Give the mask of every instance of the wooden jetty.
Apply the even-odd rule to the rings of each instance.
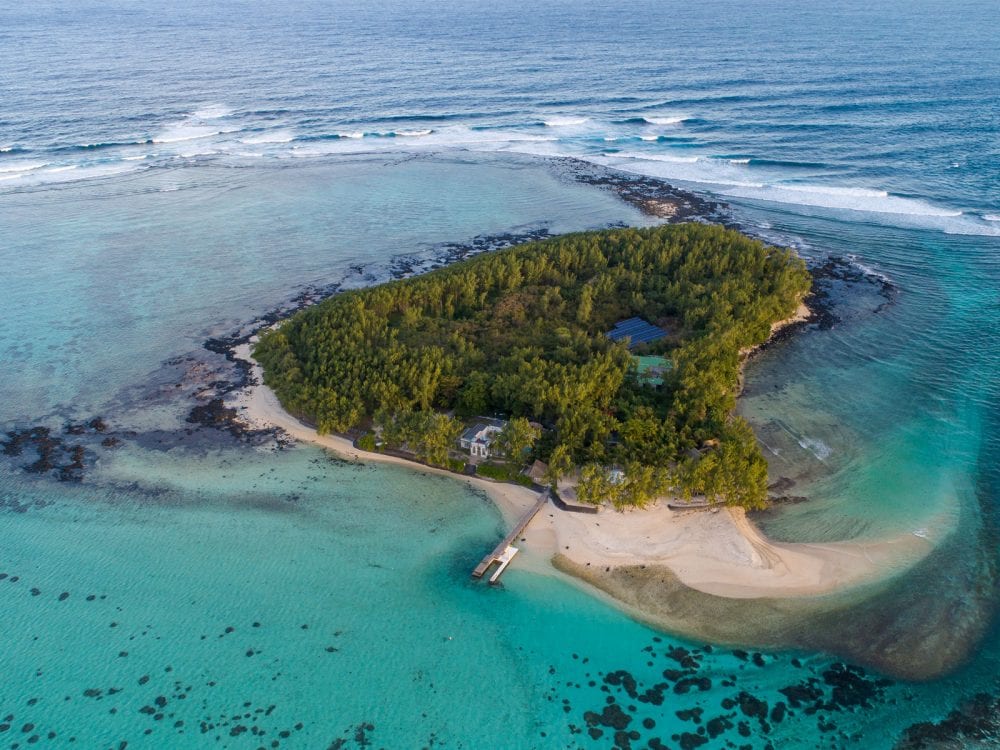
[[[538,512],[547,504],[550,491],[546,490],[541,493],[536,501],[518,521],[508,535],[488,554],[482,560],[471,573],[474,578],[482,578],[494,563],[499,563],[499,567],[490,578],[490,583],[495,583],[518,551],[512,544],[523,531]]]

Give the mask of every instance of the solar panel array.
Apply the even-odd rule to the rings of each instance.
[[[630,339],[630,348],[657,340],[666,336],[667,332],[662,328],[655,326],[640,318],[636,317],[617,322],[614,328],[606,335],[612,340],[619,341],[627,337]]]

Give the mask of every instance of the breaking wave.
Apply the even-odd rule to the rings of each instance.
[[[649,131],[649,126],[664,126],[694,121],[681,115],[638,116],[602,121],[582,115],[557,115],[507,126],[453,123],[437,127],[420,127],[424,122],[448,120],[450,116],[397,117],[394,121],[416,125],[389,129],[366,128],[362,119],[349,129],[315,132],[283,115],[279,123],[253,112],[237,113],[222,105],[209,105],[193,109],[149,138],[109,140],[40,149],[41,160],[0,161],[0,177],[6,189],[63,177],[72,165],[79,176],[103,174],[169,164],[171,159],[213,158],[308,158],[393,150],[456,149],[487,152],[506,151],[542,156],[570,156],[654,177],[705,186],[724,197],[828,209],[864,212],[904,226],[924,226],[951,233],[1000,235],[1000,214],[965,213],[914,197],[899,196],[877,188],[823,184],[823,176],[832,166],[816,161],[761,158],[744,153],[714,154],[693,135],[680,141],[674,136]],[[610,144],[643,143],[641,150],[619,152]],[[11,144],[0,152],[4,160],[23,148]],[[802,180],[803,170],[813,170],[817,177]],[[545,136],[539,133],[540,124],[549,129]],[[56,156],[46,161],[44,153]],[[574,129],[588,123],[586,130]]]
[[[588,117],[556,116],[541,120],[542,124],[548,127],[564,127],[581,125],[586,123],[591,119]]]
[[[651,117],[646,117],[640,118],[646,123],[656,125],[671,125],[684,123],[688,118],[681,116]]]

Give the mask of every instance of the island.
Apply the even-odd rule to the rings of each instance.
[[[657,628],[711,642],[828,650],[910,679],[938,673],[963,657],[962,643],[893,634],[889,641],[860,638],[844,612],[870,597],[884,581],[927,558],[934,548],[929,540],[906,534],[886,539],[815,543],[776,542],[766,538],[745,514],[768,503],[767,465],[749,424],[733,413],[747,356],[786,324],[805,319],[810,276],[799,257],[721,226],[693,223],[570,234],[487,253],[417,276],[336,294],[267,328],[232,353],[250,366],[250,387],[235,393],[234,410],[249,427],[277,429],[296,440],[311,442],[352,460],[392,463],[457,478],[487,493],[523,545],[522,565],[533,572],[563,577]],[[526,528],[524,515],[538,510],[544,492],[554,497]]]
[[[767,340],[775,324],[794,315],[811,283],[804,262],[790,251],[769,246],[720,225],[689,224],[578,233],[489,253],[419,276],[335,295],[262,335],[253,353],[285,409],[323,433],[356,433],[360,449],[402,452],[430,465],[516,481],[528,464],[534,467],[532,479],[561,487],[582,503],[642,506],[664,495],[759,509],[767,502],[767,467],[747,422],[733,415],[742,354]]]

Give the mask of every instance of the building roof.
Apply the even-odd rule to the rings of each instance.
[[[462,434],[460,439],[464,441],[472,442],[476,440],[478,435],[487,425],[480,423],[467,428]]]
[[[503,429],[506,423],[500,420],[489,418],[481,418],[482,421],[479,421],[468,428],[462,433],[460,440],[470,442],[475,442],[478,440],[484,442],[492,442],[492,431]],[[481,436],[485,431],[487,434]]]
[[[626,338],[630,339],[629,347],[631,348],[644,343],[648,343],[665,337],[668,333],[663,329],[637,317],[617,322],[613,329],[606,334],[612,341],[619,341]]]
[[[548,469],[547,464],[539,460],[535,460],[531,466],[526,471],[525,469],[524,474],[537,482],[541,482],[545,479]]]

